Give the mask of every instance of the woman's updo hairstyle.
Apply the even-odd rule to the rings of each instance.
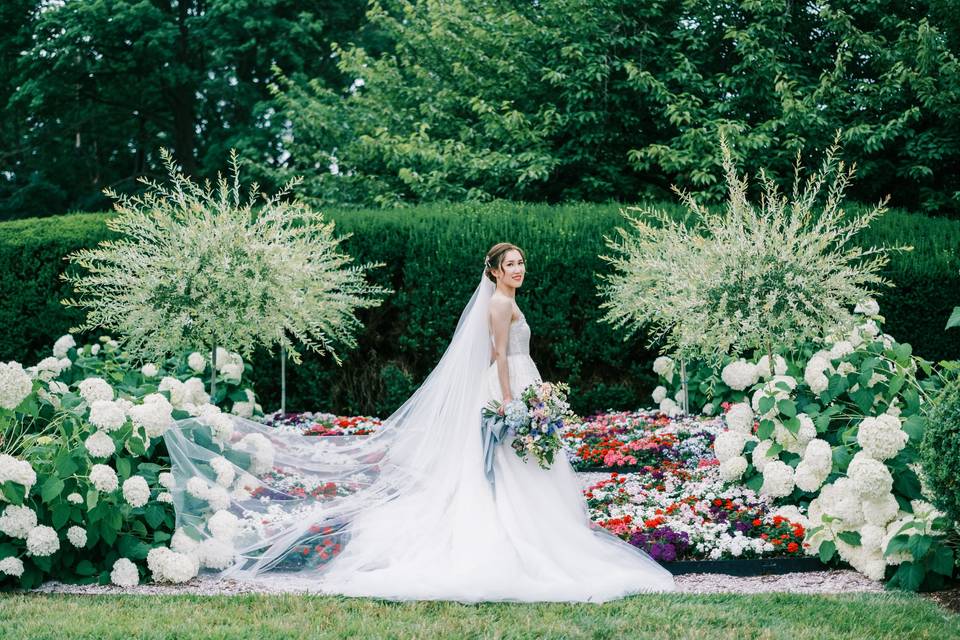
[[[525,255],[522,249],[511,243],[502,242],[494,245],[488,252],[485,259],[485,275],[496,284],[496,278],[492,273],[492,271],[500,268],[505,254],[511,250],[517,250],[525,261]]]

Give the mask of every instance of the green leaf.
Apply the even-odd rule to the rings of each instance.
[[[16,409],[17,412],[29,415],[35,418],[39,417],[40,407],[35,393],[30,393],[20,404]]]
[[[869,414],[872,408],[876,394],[872,389],[866,388],[860,388],[855,391],[849,393],[849,395],[863,413]]]
[[[26,494],[26,490],[24,486],[11,480],[9,480],[2,483],[2,491],[5,498],[12,504],[17,506],[22,505]]]
[[[68,522],[71,512],[71,505],[62,502],[54,507],[52,511],[52,524],[55,529],[60,529]]]
[[[769,439],[772,435],[776,426],[773,421],[768,419],[764,419],[760,421],[758,428],[757,436],[760,440]]]
[[[861,536],[859,532],[853,531],[845,531],[840,533],[836,536],[844,542],[853,546],[861,546]]]
[[[895,575],[898,577],[898,585],[903,589],[910,591],[917,591],[922,582],[926,574],[926,570],[922,564],[915,563],[907,561],[901,564]]]
[[[130,459],[118,457],[116,461],[116,471],[119,477],[121,484],[126,479],[130,477],[131,471]]]
[[[949,577],[953,575],[954,558],[954,554],[953,550],[940,543],[935,549],[932,560],[930,564],[930,569],[936,573]]]
[[[8,557],[17,555],[17,549],[12,544],[6,543],[0,543],[0,559]]]
[[[763,482],[763,478],[762,474],[756,474],[744,483],[746,487],[751,489],[754,491],[759,491],[762,486]]]
[[[821,543],[818,554],[821,562],[826,563],[830,561],[834,555],[836,550],[836,546],[834,542],[830,540],[828,540]]]
[[[164,542],[170,539],[171,535],[167,532],[160,530],[155,530],[153,536],[154,542]]]
[[[915,443],[922,441],[926,425],[926,419],[920,414],[914,414],[905,420],[902,425],[903,430],[908,434],[910,442]]]
[[[960,326],[960,307],[954,307],[953,311],[949,318],[945,327],[945,330],[955,327]]]
[[[894,489],[907,498],[911,500],[922,498],[921,491],[921,484],[915,472],[911,468],[906,468],[894,475]]]
[[[888,386],[888,395],[890,398],[894,397],[898,393],[905,383],[906,378],[903,373],[899,373],[891,380]]]
[[[163,522],[164,516],[164,509],[158,504],[153,503],[146,506],[144,516],[148,524],[152,529],[156,529]]]
[[[227,448],[223,453],[224,457],[237,466],[243,469],[249,469],[252,461],[250,453],[240,450],[232,448]]]
[[[44,503],[51,503],[55,498],[59,497],[64,487],[64,483],[58,476],[50,476],[41,488],[41,498]]]
[[[913,556],[915,561],[919,562],[927,553],[935,540],[931,536],[925,535],[914,535],[910,537],[908,544],[908,550]]]
[[[94,488],[90,488],[87,493],[86,500],[87,508],[92,511],[97,505],[99,500],[99,494],[98,490]]]
[[[109,545],[113,545],[117,537],[118,531],[104,518],[99,525],[101,536],[105,543]]]
[[[893,555],[907,550],[910,536],[906,534],[897,534],[889,542],[884,552],[884,555]]]
[[[794,418],[797,414],[797,410],[795,402],[788,398],[778,400],[777,407],[780,413],[790,418]]]
[[[759,399],[758,405],[760,415],[765,415],[771,411],[774,407],[776,403],[776,399],[771,396],[764,396]]]
[[[54,463],[57,475],[60,478],[68,478],[78,469],[78,465],[72,458],[68,449],[65,448],[60,451],[56,458]]]
[[[82,560],[76,565],[75,570],[79,575],[86,576],[93,575],[96,571],[94,565],[88,560]]]

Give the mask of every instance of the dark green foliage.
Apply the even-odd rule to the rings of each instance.
[[[719,201],[724,195],[717,132],[725,130],[739,168],[752,175],[761,167],[774,175],[789,176],[796,153],[821,154],[841,128],[844,158],[857,164],[858,176],[848,195],[872,203],[891,192],[893,206],[956,215],[960,210],[960,59],[960,31],[951,0],[896,2],[889,0],[696,0],[547,0],[519,3],[509,0],[452,0],[444,2],[373,0],[367,20],[395,43],[383,56],[359,46],[337,48],[344,76],[364,79],[362,88],[340,92],[328,85],[281,80],[278,101],[298,132],[288,145],[292,159],[276,174],[307,173],[306,189],[322,203],[391,206],[441,200],[632,201],[646,194],[661,199],[673,183]],[[325,170],[333,157],[338,162],[339,176]]]
[[[624,223],[617,206],[578,204],[556,207],[498,202],[489,204],[429,205],[398,211],[328,211],[328,216],[337,222],[337,234],[354,233],[341,245],[357,262],[382,261],[386,266],[371,273],[374,282],[397,290],[380,308],[363,310],[360,315],[365,327],[356,350],[343,352],[344,364],[340,369],[330,360],[305,352],[303,366],[288,366],[288,409],[373,414],[385,417],[419,385],[442,355],[464,305],[479,280],[486,250],[498,240],[516,242],[527,252],[528,277],[517,298],[533,330],[531,352],[545,378],[569,381],[575,410],[582,413],[611,408],[635,408],[652,404],[648,395],[657,382],[651,366],[656,351],[647,348],[645,336],[624,340],[600,319],[597,274],[609,266],[596,256],[604,250],[603,237]],[[14,359],[31,365],[48,354],[54,340],[80,321],[77,310],[61,306],[57,301],[67,295],[56,275],[67,265],[60,258],[76,248],[93,246],[109,234],[103,222],[107,214],[85,214],[4,223],[0,232],[0,360]],[[887,274],[898,286],[879,297],[886,330],[902,342],[909,342],[917,355],[931,360],[960,358],[960,332],[942,330],[950,309],[960,298],[959,223],[894,210],[877,221],[861,240],[871,244],[907,243],[917,247],[913,253],[894,254]],[[255,387],[267,412],[279,407],[279,356],[260,350],[253,360]]]
[[[955,523],[960,524],[960,375],[953,371],[948,381],[936,397],[927,410],[927,422],[920,448],[920,460],[930,488],[934,495],[933,503]]]

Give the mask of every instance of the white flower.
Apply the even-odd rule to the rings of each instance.
[[[159,484],[165,488],[169,489],[173,488],[174,484],[174,477],[172,473],[168,472],[161,472],[158,476],[158,480]]]
[[[794,480],[794,471],[789,465],[779,460],[771,460],[764,466],[763,473],[763,484],[760,490],[761,494],[773,497],[784,497],[790,495],[793,491],[795,483]]]
[[[858,429],[857,440],[867,455],[878,460],[884,460],[894,457],[906,446],[909,436],[902,428],[898,417],[888,414],[883,414],[876,417],[867,417],[862,420]]]
[[[234,423],[232,417],[228,414],[224,414],[220,413],[206,418],[207,423],[211,426],[213,438],[217,443],[224,444],[230,440],[234,431]]]
[[[275,455],[274,448],[271,442],[263,434],[257,433],[250,433],[243,437],[237,444],[235,448],[245,451],[251,454],[251,465],[248,470],[251,474],[258,475],[266,472],[272,469]],[[668,399],[663,402],[670,402]]]
[[[19,578],[24,572],[24,566],[22,560],[13,556],[0,559],[0,574],[4,574]]]
[[[804,375],[804,380],[814,394],[820,394],[828,388],[829,384],[829,379],[825,374],[831,367],[829,352],[824,356],[824,352],[817,352],[808,362],[805,368]]]
[[[71,368],[72,364],[71,360],[67,357],[65,357],[60,359],[60,368],[62,372]]]
[[[170,394],[169,402],[173,408],[181,409],[184,403],[188,401],[188,392],[183,382],[171,376],[167,376],[163,378],[158,386],[158,391],[168,391]]]
[[[134,406],[128,411],[134,424],[144,428],[149,438],[160,437],[173,423],[172,411],[174,406],[160,393],[148,394],[144,399],[143,404]]]
[[[832,458],[832,448],[828,442],[818,438],[814,438],[809,441],[804,449],[802,462],[806,463],[815,471],[825,476],[829,474],[832,470],[833,463]]]
[[[21,364],[15,361],[11,361],[5,364],[0,362],[0,407],[8,409],[16,409],[31,392],[33,383],[29,375],[23,368]]]
[[[720,474],[723,480],[730,482],[738,480],[741,478],[747,467],[747,461],[745,457],[741,456],[735,456],[721,463],[719,469]]]
[[[714,404],[708,403],[702,407],[701,412],[703,415],[710,416],[714,415],[715,411]]]
[[[659,403],[659,411],[670,417],[674,417],[680,414],[680,408],[673,399],[666,398]]]
[[[230,505],[230,494],[224,487],[217,485],[209,487],[205,497],[211,509],[215,511],[219,510],[228,509]]]
[[[16,538],[25,539],[33,528],[37,526],[37,517],[35,512],[28,506],[24,506],[8,505],[0,516],[0,532],[12,538]]]
[[[208,483],[201,476],[194,476],[189,479],[186,486],[187,492],[192,496],[198,499],[205,500],[209,489]]]
[[[244,366],[242,362],[232,362],[223,366],[220,370],[220,372],[224,381],[236,384],[240,382],[244,371]]]
[[[754,424],[754,414],[750,405],[745,402],[739,402],[730,406],[724,417],[729,428],[733,430],[748,434],[752,433]]]
[[[77,526],[71,526],[67,532],[67,538],[72,545],[78,548],[85,548],[87,541],[87,531],[83,527]]]
[[[855,306],[854,312],[860,314],[867,316],[875,316],[879,314],[879,304],[873,298],[866,298]]]
[[[58,381],[52,381],[48,384],[48,388],[52,394],[53,393],[61,395],[65,394],[69,392],[69,387],[65,383]]]
[[[51,381],[60,375],[62,367],[61,362],[58,358],[50,356],[40,361],[35,367],[39,379],[47,382]]]
[[[106,458],[114,454],[116,450],[115,444],[111,437],[102,431],[96,431],[84,441],[84,445],[90,456],[94,458]]]
[[[173,498],[172,493],[165,491],[158,493],[157,500],[158,502],[172,504],[173,502]]]
[[[112,431],[120,429],[126,422],[126,415],[121,404],[111,400],[95,400],[90,405],[90,412],[88,420],[91,424],[104,431]]]
[[[149,500],[150,490],[145,478],[138,475],[134,475],[124,481],[122,490],[124,498],[131,506],[136,507],[144,506]]]
[[[217,347],[215,351],[215,365],[218,371],[224,366],[232,361],[231,354],[225,349],[221,347]]]
[[[890,522],[895,519],[899,510],[899,505],[895,497],[892,493],[888,493],[877,499],[864,499],[862,503],[862,509],[864,518],[867,523],[879,526],[885,526]]]
[[[803,491],[812,493],[817,491],[824,482],[827,476],[819,471],[810,464],[806,463],[805,461],[801,461],[797,466],[794,474],[796,486]]]
[[[104,464],[94,464],[91,469],[89,476],[90,481],[98,491],[109,493],[115,491],[118,487],[119,481],[115,471],[110,467]]]
[[[788,451],[799,454],[803,452],[807,444],[817,436],[816,427],[811,418],[806,413],[799,413],[796,417],[801,424],[796,435],[792,434],[781,422],[776,421],[773,437],[776,442],[780,444]]]
[[[36,474],[29,462],[17,459],[8,454],[0,453],[0,484],[9,481],[25,486],[25,495],[29,494],[31,487],[35,484],[37,479]],[[0,493],[0,501],[7,501],[1,491]]]
[[[184,388],[186,395],[186,401],[198,405],[205,405],[209,403],[210,395],[206,393],[203,380],[199,378],[189,378],[184,384]]]
[[[60,542],[56,530],[46,525],[38,525],[30,530],[26,539],[27,555],[44,557],[56,553],[60,547]]]
[[[765,355],[761,357],[757,364],[757,369],[759,376],[766,379],[774,375],[784,375],[788,369],[787,364],[784,358],[778,354],[774,354],[774,371],[770,372],[769,360],[769,356]]]
[[[90,351],[92,355],[96,355],[100,352],[101,348],[100,344],[95,344],[90,347]]]
[[[715,454],[718,460],[722,463],[739,456],[742,452],[746,441],[746,435],[739,431],[728,430],[722,432],[716,436],[714,445]]]
[[[82,504],[84,501],[83,497],[78,493],[74,492],[67,495],[67,501],[72,504]]]
[[[654,372],[663,377],[669,381],[672,380],[674,371],[675,364],[673,360],[666,356],[661,356],[656,358],[653,364],[653,368]]]
[[[147,564],[154,581],[161,582],[182,583],[191,579],[197,575],[199,568],[199,561],[189,554],[177,552],[165,547],[155,547],[148,553]]]
[[[757,382],[759,378],[759,371],[756,366],[741,359],[728,364],[722,369],[721,376],[723,382],[733,390],[743,390]]]
[[[233,483],[235,476],[235,472],[233,464],[228,460],[220,455],[210,460],[210,464],[217,476],[216,480],[221,486],[228,487]]]
[[[776,459],[775,456],[766,456],[770,448],[774,443],[772,440],[761,440],[753,450],[751,460],[753,465],[758,471],[762,472],[768,463]]]
[[[158,366],[153,363],[146,363],[141,368],[141,374],[147,378],[151,378],[157,376],[159,372]]]
[[[658,404],[664,400],[667,396],[667,389],[662,385],[656,387],[652,393],[652,398],[654,402]]]
[[[830,352],[832,359],[838,359],[850,354],[853,353],[854,349],[853,345],[848,341],[838,341],[831,347]]]
[[[255,408],[254,403],[239,401],[234,403],[231,410],[234,415],[243,418],[252,418]]]
[[[231,544],[222,540],[215,538],[209,538],[200,543],[197,549],[197,553],[202,566],[216,570],[221,570],[229,567],[234,564],[236,558],[236,554],[235,550]]]
[[[198,373],[204,372],[206,368],[206,360],[202,353],[196,352],[192,352],[188,357],[187,362],[188,366],[194,371]]]
[[[70,348],[76,347],[76,343],[73,335],[68,333],[57,339],[53,346],[53,355],[58,358],[62,358],[67,357],[67,354]]]
[[[239,532],[239,518],[235,515],[225,510],[218,510],[210,518],[207,522],[207,528],[213,537],[221,540],[225,542],[232,542]]]
[[[139,583],[139,574],[136,565],[127,558],[119,558],[114,564],[110,576],[113,583],[119,586],[127,588],[135,586]]]
[[[674,399],[677,404],[682,406],[686,401],[686,392],[682,389],[676,393]]]
[[[97,377],[91,377],[83,380],[78,383],[78,389],[80,394],[90,406],[95,400],[113,400],[114,396],[113,388],[104,379]]]
[[[170,548],[174,551],[190,555],[196,551],[199,545],[198,541],[190,537],[183,528],[178,528],[175,532],[171,539]]]
[[[865,452],[861,451],[854,456],[848,467],[847,474],[854,483],[857,490],[863,498],[878,499],[891,491],[893,484],[893,479],[889,470],[883,462],[869,457]]]

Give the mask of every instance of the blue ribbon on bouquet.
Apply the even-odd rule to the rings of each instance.
[[[494,458],[496,446],[509,435],[510,430],[503,416],[495,414],[493,415],[482,415],[481,424],[481,432],[483,451],[483,460],[484,472],[492,488],[495,486],[494,475]]]

